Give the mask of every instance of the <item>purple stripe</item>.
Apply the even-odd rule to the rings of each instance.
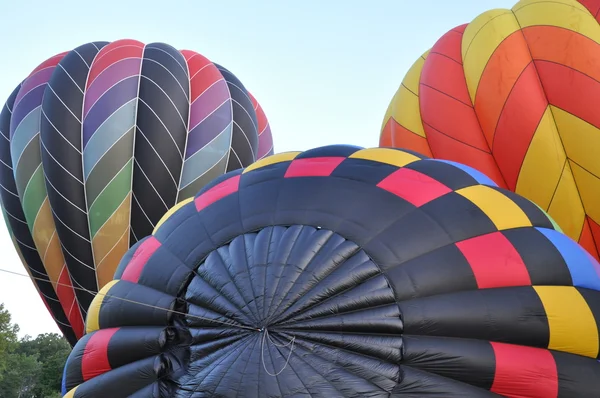
[[[41,105],[46,86],[45,84],[32,90],[28,93],[23,96],[21,102],[14,108],[10,123],[10,138],[12,139],[14,132],[16,128],[25,117],[28,114],[33,110]]]
[[[226,126],[232,122],[232,118],[231,101],[229,100],[193,129],[189,132],[185,158],[187,159],[194,154],[212,140],[226,128]]]
[[[205,91],[192,103],[190,110],[190,118],[189,127],[190,131],[194,129],[200,123],[212,112],[230,97],[229,89],[225,80],[220,80]]]
[[[37,72],[31,76],[24,82],[15,99],[15,104],[18,104],[22,97],[27,93],[37,86],[47,83],[50,79],[54,71],[55,67],[48,67]]]
[[[271,150],[273,141],[272,138],[271,130],[269,125],[267,125],[266,129],[259,135],[259,139],[257,159],[259,159],[265,156]]]
[[[131,100],[137,97],[139,81],[139,75],[125,79],[114,86],[104,95],[96,103],[92,108],[83,123],[83,147],[85,147],[92,136],[103,122],[119,108]]]
[[[84,118],[86,117],[93,104],[105,93],[113,86],[120,81],[132,76],[139,75],[142,58],[131,58],[127,59],[121,60],[113,64],[100,73],[87,90],[85,94],[84,111]]]

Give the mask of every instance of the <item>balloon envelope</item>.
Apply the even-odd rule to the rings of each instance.
[[[332,146],[270,156],[244,169],[229,173],[208,184],[196,197],[165,218],[153,235],[142,240],[125,255],[112,281],[95,297],[87,321],[87,335],[77,343],[66,364],[64,392],[68,398],[120,396],[169,397],[254,397],[277,396],[348,397],[432,396],[465,397],[517,396],[522,397],[592,397],[600,387],[598,324],[600,317],[600,264],[575,242],[559,232],[547,214],[525,198],[497,186],[485,175],[465,165],[430,159],[406,150]]]
[[[44,301],[65,335],[72,344],[83,334],[83,321],[95,293],[113,278],[114,271],[123,254],[139,239],[151,234],[155,225],[168,209],[194,194],[212,179],[226,172],[248,165],[273,150],[268,121],[261,107],[234,74],[199,54],[188,50],[179,51],[165,43],[144,44],[134,40],[87,43],[69,52],[58,54],[39,65],[13,92],[0,113],[0,131],[4,138],[0,144],[0,196],[11,236]]]
[[[390,104],[384,119],[379,145],[412,149],[429,156],[456,161],[469,165],[487,174],[500,186],[521,194],[539,205],[553,217],[567,235],[576,240],[598,259],[600,243],[600,113],[600,26],[597,22],[600,0],[572,0],[540,1],[522,0],[510,10],[498,9],[485,12],[468,24],[460,26],[448,32],[412,66]]]

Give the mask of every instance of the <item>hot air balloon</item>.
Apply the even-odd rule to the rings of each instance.
[[[179,51],[167,44],[159,43],[146,44],[133,40],[87,43],[69,52],[59,54],[43,62],[12,92],[0,115],[0,131],[4,139],[0,145],[0,195],[8,228],[26,268],[35,280],[36,287],[65,336],[72,344],[83,335],[84,318],[95,293],[111,280],[119,261],[132,244],[149,234],[166,211],[179,202],[195,195],[200,188],[219,175],[248,165],[273,150],[271,132],[264,112],[256,100],[230,71],[195,52],[187,50]]]
[[[485,174],[458,163],[428,158],[411,151],[388,148],[366,149],[341,145],[277,154],[215,179],[190,200],[167,213],[153,234],[137,243],[124,257],[112,281],[94,298],[86,323],[87,334],[74,348],[65,366],[64,391],[66,398],[121,397],[363,397],[437,396],[450,397],[588,397],[600,391],[599,334],[600,308],[600,264],[573,240],[558,231],[552,219],[529,200],[495,185]]]
[[[553,217],[567,235],[576,240],[598,259],[600,244],[600,139],[600,49],[599,0],[562,0],[542,1],[522,0],[511,9],[497,9],[485,12],[469,23],[451,30],[443,36],[409,70],[389,106],[383,122],[379,145],[411,149],[426,155],[467,164],[487,174],[500,186],[520,194],[536,203]]]

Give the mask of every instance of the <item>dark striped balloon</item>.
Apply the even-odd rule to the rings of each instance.
[[[35,69],[12,94],[3,109],[0,129],[5,139],[0,144],[2,197],[7,223],[27,270],[36,278],[35,283],[54,317],[72,344],[83,335],[83,319],[96,292],[112,279],[115,268],[125,252],[140,239],[151,234],[157,222],[173,206],[194,195],[210,181],[228,171],[247,166],[266,150],[260,148],[259,141],[271,149],[270,128],[262,110],[240,81],[228,70],[193,51],[180,51],[165,43],[146,44],[133,40],[88,43],[50,58]]]

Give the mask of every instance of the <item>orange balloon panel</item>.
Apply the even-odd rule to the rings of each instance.
[[[464,163],[485,173],[499,185],[523,195],[548,212],[567,235],[576,240],[598,259],[600,243],[600,92],[600,0],[522,0],[511,9],[496,9],[485,12],[469,23],[453,29],[440,38],[433,47],[413,64],[391,102],[385,115],[379,145],[411,149],[433,157]]]

